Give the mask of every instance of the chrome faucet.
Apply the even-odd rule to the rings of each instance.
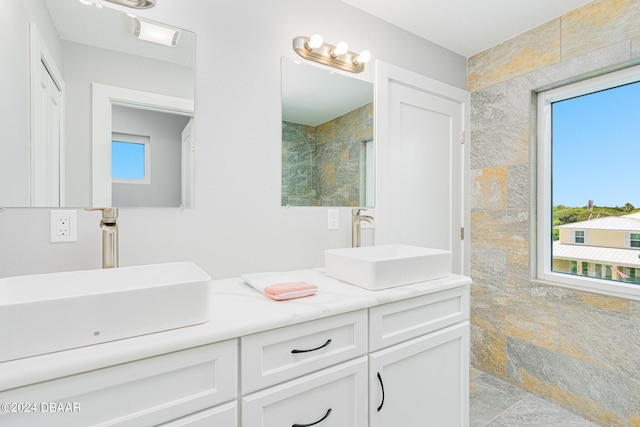
[[[353,208],[352,211],[352,247],[361,247],[361,223],[363,222],[374,223],[374,217],[367,215],[363,215],[362,212],[365,208]]]
[[[119,266],[118,245],[118,230],[117,226],[118,212],[118,208],[90,208],[89,210],[98,210],[102,211],[102,218],[100,222],[100,227],[102,231],[102,268],[115,268]]]

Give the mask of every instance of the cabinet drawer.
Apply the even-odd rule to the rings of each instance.
[[[242,426],[247,427],[262,427],[304,425],[320,425],[324,427],[367,427],[367,360],[365,356],[258,392],[243,398],[242,413]]]
[[[172,420],[235,399],[237,395],[237,340],[231,340],[140,360],[7,391],[0,393],[0,402],[35,402],[38,411],[31,413],[0,413],[0,425],[64,427],[97,425],[104,426],[129,426],[154,425]],[[50,402],[61,404],[65,412],[53,413],[49,406],[45,412],[40,411],[40,404]]]
[[[365,354],[367,350],[367,317],[366,310],[353,312],[264,332],[241,338],[241,381],[243,393],[255,391]]]
[[[469,287],[466,286],[387,304],[369,309],[369,351],[375,351],[449,326],[467,320],[469,316]]]
[[[237,403],[238,402],[234,401],[227,404],[217,406],[164,424],[157,427],[210,427],[214,426],[227,427],[237,427],[238,423],[237,410],[238,412]]]

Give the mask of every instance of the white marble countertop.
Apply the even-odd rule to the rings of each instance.
[[[212,343],[228,340],[255,333],[370,307],[471,284],[471,279],[460,275],[384,290],[370,291],[327,277],[321,268],[288,272],[288,275],[318,286],[318,293],[314,296],[285,301],[275,301],[244,285],[239,278],[212,281],[209,321],[203,324],[94,345],[1,363],[0,368],[0,391],[163,354]]]

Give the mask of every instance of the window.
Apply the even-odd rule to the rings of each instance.
[[[141,183],[146,184],[150,183],[150,138],[146,136],[131,135],[118,133],[113,133],[111,150],[112,158],[112,182],[117,183],[121,183],[136,184]]]
[[[625,297],[640,297],[640,288],[636,274],[640,266],[640,258],[636,256],[620,256],[625,251],[636,251],[640,246],[640,208],[640,193],[636,191],[637,173],[625,165],[629,160],[640,158],[640,141],[636,138],[640,131],[640,68],[637,66],[546,91],[538,94],[537,180],[537,278],[572,287]],[[577,245],[588,247],[588,252]]]

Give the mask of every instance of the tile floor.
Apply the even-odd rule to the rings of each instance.
[[[470,377],[470,427],[595,427],[599,426],[569,411],[542,398],[527,392],[520,388],[508,383],[501,379],[471,368]]]

